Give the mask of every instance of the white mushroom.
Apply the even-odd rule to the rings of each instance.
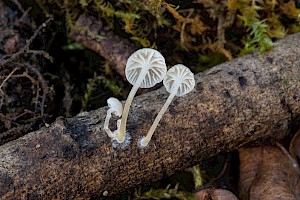
[[[130,107],[133,99],[139,87],[144,88],[149,88],[160,82],[164,79],[167,70],[164,57],[156,50],[148,48],[143,48],[135,52],[128,58],[125,70],[126,78],[133,86],[130,92],[126,101],[122,115],[121,123],[120,128],[115,131],[116,135],[116,140],[120,143],[124,142],[126,134],[126,127],[127,119]]]
[[[109,129],[109,123],[111,116],[111,114],[113,114],[119,117],[123,116],[122,115],[123,107],[120,101],[117,99],[113,97],[110,97],[107,101],[107,103],[109,107],[109,109],[108,109],[104,124],[104,129],[107,133],[109,137],[114,138],[115,138],[115,134]]]
[[[143,147],[147,146],[150,141],[155,130],[158,125],[160,120],[170,104],[172,100],[175,96],[182,96],[188,93],[194,88],[195,84],[194,74],[190,71],[190,69],[181,64],[177,64],[168,70],[165,78],[163,81],[163,83],[166,88],[166,89],[170,94],[168,98],[160,111],[154,121],[151,127],[146,136],[147,137],[143,137],[140,141],[140,145]]]

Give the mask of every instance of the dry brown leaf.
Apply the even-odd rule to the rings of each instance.
[[[195,194],[195,199],[198,200],[238,200],[238,199],[233,193],[229,191],[224,189],[209,188],[207,189],[202,190]]]
[[[283,151],[276,147],[263,147],[259,148],[239,149],[240,165],[240,199],[263,200],[271,200],[278,199],[293,200],[300,199],[300,179],[297,173],[294,169],[289,158]]]

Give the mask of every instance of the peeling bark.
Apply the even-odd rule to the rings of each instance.
[[[142,184],[146,184],[198,163],[203,159],[215,155],[220,152],[231,151],[247,144],[269,144],[284,137],[294,125],[300,123],[300,33],[287,37],[275,45],[274,49],[265,54],[251,54],[220,65],[202,73],[196,75],[196,88],[184,97],[176,97],[163,117],[154,135],[149,147],[141,149],[138,145],[138,140],[147,133],[156,115],[169,95],[164,88],[136,97],[130,111],[127,128],[132,137],[130,145],[123,147],[114,147],[103,130],[103,125],[107,109],[104,107],[94,111],[81,113],[76,117],[67,119],[59,118],[49,127],[30,133],[23,137],[0,146],[0,198],[5,199],[27,198],[32,199],[85,199],[95,197],[100,198],[104,195],[115,195],[129,188]]]

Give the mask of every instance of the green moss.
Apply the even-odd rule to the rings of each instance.
[[[89,106],[94,99],[98,99],[100,98],[96,96],[101,90],[99,91],[100,88],[107,89],[112,92],[113,96],[118,96],[121,94],[121,90],[122,90],[115,80],[109,79],[104,76],[96,76],[88,80],[86,87],[86,89],[83,100],[82,101],[82,107],[81,111],[83,111],[88,110]]]
[[[265,52],[269,50],[273,45],[272,39],[267,35],[267,27],[266,20],[259,21],[258,19],[254,18],[249,18],[242,16],[240,16],[240,17],[244,23],[245,27],[250,28],[250,34],[246,36],[242,39],[243,45],[244,43],[244,48],[241,50],[240,55],[242,55],[253,52],[253,51],[257,50],[260,52]]]
[[[179,200],[195,200],[193,193],[188,192],[184,191],[180,191],[178,190],[179,184],[176,184],[174,188],[171,188],[171,185],[169,185],[164,189],[151,189],[148,191],[142,194],[143,195],[139,198],[142,199],[156,199],[154,200],[168,199],[175,198]]]

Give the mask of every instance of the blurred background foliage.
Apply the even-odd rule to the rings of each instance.
[[[168,47],[172,46],[172,54],[177,51],[184,52],[190,52],[197,58],[194,67],[201,66],[211,66],[216,57],[224,57],[224,60],[230,60],[237,56],[257,50],[263,52],[271,48],[274,40],[284,37],[286,34],[298,32],[300,28],[300,2],[292,0],[288,1],[284,0],[193,0],[183,1],[143,0],[139,1],[127,0],[86,0],[72,1],[64,0],[63,2],[48,0],[37,0],[38,5],[46,16],[50,14],[58,14],[65,17],[65,24],[68,29],[75,27],[75,21],[81,13],[87,12],[95,16],[101,21],[105,22],[106,27],[112,30],[117,34],[128,38],[139,47],[151,47],[171,50]],[[183,62],[183,58],[172,58],[178,62]],[[98,36],[99,40],[104,36]],[[206,58],[211,56],[211,60]]]

